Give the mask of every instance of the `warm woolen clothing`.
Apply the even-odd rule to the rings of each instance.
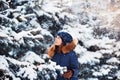
[[[69,43],[73,41],[73,39],[71,35],[69,33],[65,32],[58,32],[57,35],[61,37],[63,44],[66,45],[66,43]]]

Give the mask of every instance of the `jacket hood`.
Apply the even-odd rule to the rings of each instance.
[[[67,45],[61,47],[61,49],[63,53],[63,54],[67,54],[68,53],[74,49],[75,49],[76,45],[77,45],[78,41],[77,39],[73,39],[73,41],[69,43],[65,44]],[[55,53],[55,45],[54,44],[49,48],[48,49],[48,54],[51,59],[54,55]]]

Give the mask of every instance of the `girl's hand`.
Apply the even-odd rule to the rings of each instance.
[[[73,73],[73,71],[71,70],[69,70],[63,74],[64,79],[65,78],[69,78],[68,79],[72,77]]]
[[[55,49],[55,45],[53,44],[48,50],[48,54],[51,59],[53,57],[55,53],[54,54]]]

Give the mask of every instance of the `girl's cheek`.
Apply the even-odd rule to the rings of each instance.
[[[55,45],[58,45],[58,41],[56,39],[55,41]]]
[[[55,41],[55,45],[59,45],[57,46],[61,45],[60,41],[58,40],[57,40]]]

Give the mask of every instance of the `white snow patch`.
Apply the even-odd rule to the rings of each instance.
[[[116,74],[117,78],[120,79],[120,69]]]
[[[54,4],[50,3],[49,4],[43,5],[42,8],[44,11],[52,13],[58,12],[58,14],[61,10],[61,8],[54,7]]]
[[[100,80],[97,78],[89,78],[86,80]]]
[[[39,58],[41,57],[39,56],[33,52],[31,51],[29,51],[24,54],[26,54],[21,60],[21,61],[25,61],[31,63],[37,62],[41,63],[45,63],[43,59]]]
[[[37,78],[37,74],[35,70],[31,67],[23,67],[25,68],[20,68],[20,70],[17,74],[18,76],[27,77],[31,80],[33,80]],[[24,72],[24,76],[23,74]]]
[[[101,76],[106,75],[110,72],[112,68],[117,68],[117,66],[105,65],[104,65],[101,67],[100,68],[98,71],[94,71],[93,74],[95,76]]]
[[[94,66],[95,63],[99,63],[100,62],[99,58],[103,57],[102,56],[100,53],[94,52],[95,53],[91,52],[83,52],[85,53],[81,54],[80,58],[77,60],[82,64],[90,63],[92,65],[93,64]]]
[[[113,57],[111,58],[105,62],[109,63],[118,63],[119,65],[120,61],[115,57]]]
[[[0,56],[0,69],[4,69],[3,70],[7,69],[7,67],[9,67],[8,63],[5,59],[5,56]]]
[[[115,55],[117,55],[117,57],[120,56],[120,52],[115,52]]]
[[[5,38],[10,37],[8,35],[2,32],[0,32],[0,37],[4,37]]]
[[[115,41],[114,39],[112,40],[111,40],[108,38],[105,38],[101,39],[92,39],[85,42],[85,46],[88,47],[93,46],[91,45],[96,45],[100,47],[101,48],[109,49],[113,49],[113,45]]]

